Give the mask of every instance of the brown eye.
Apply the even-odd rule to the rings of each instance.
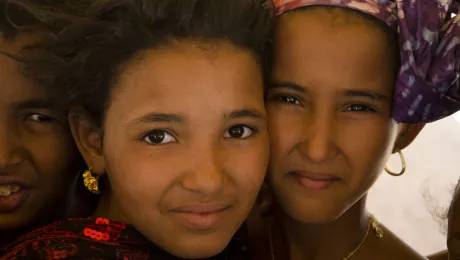
[[[361,105],[357,104],[355,105],[351,105],[346,108],[345,111],[350,112],[375,112],[375,109],[372,108],[366,105]]]
[[[248,138],[253,135],[255,131],[253,128],[243,125],[237,125],[228,129],[225,135],[225,138],[241,139],[245,139]]]
[[[28,120],[41,123],[44,122],[49,122],[54,120],[54,118],[43,114],[36,113],[32,113],[27,116],[27,120]]]
[[[153,130],[146,135],[143,140],[148,143],[151,144],[156,145],[169,143],[177,141],[176,140],[171,134],[166,131],[162,130]]]
[[[282,102],[296,105],[301,105],[301,102],[296,98],[292,96],[287,95],[284,95],[277,97],[278,100]]]

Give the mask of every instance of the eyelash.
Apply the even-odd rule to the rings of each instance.
[[[350,104],[352,105],[348,105],[344,110],[346,111],[344,112],[361,113],[369,113],[376,112],[376,109],[368,105],[362,104]],[[353,110],[353,108],[358,108],[358,110]]]
[[[149,132],[142,137],[142,141],[143,141],[151,145],[163,145],[174,142],[177,142],[177,138],[172,134],[169,131],[160,129],[156,129]],[[153,134],[163,134],[163,139],[162,137],[161,143],[157,143],[153,142],[150,138],[151,138]],[[165,143],[162,143],[167,136],[169,139],[169,141]]]
[[[241,140],[247,139],[252,137],[258,133],[258,129],[255,127],[250,126],[241,124],[237,125],[235,125],[227,129],[224,135],[225,138],[228,139],[243,139]],[[228,136],[230,137],[227,137],[227,135],[231,129],[238,128],[236,127],[241,127],[245,129],[243,130],[249,130],[250,132],[248,136],[243,137],[233,137],[229,135]],[[244,136],[245,131],[244,133],[243,131],[243,136]]]
[[[294,105],[301,106],[303,105],[300,99],[295,97],[296,96],[289,95],[283,94],[285,95],[278,95],[272,98],[274,99],[274,100],[279,102]],[[288,98],[291,102],[287,101]]]
[[[31,113],[27,115],[26,120],[28,120],[37,123],[48,123],[52,122],[56,120],[54,117],[46,115],[39,113]],[[33,118],[36,117],[35,119]]]
[[[376,112],[376,109],[371,106],[364,104],[352,104],[347,106],[344,110],[346,112],[361,113],[365,113]],[[278,95],[273,98],[275,100],[283,103],[300,106],[303,105],[301,101],[297,98],[294,96],[284,94],[286,95]],[[352,109],[357,107],[359,107],[362,109],[354,110]],[[290,98],[291,102],[285,100]]]
[[[155,129],[157,130],[153,130],[142,136],[141,140],[151,145],[164,145],[170,143],[177,142],[177,138],[172,134],[169,131],[160,129]],[[224,135],[225,140],[226,139],[242,139],[240,140],[248,139],[252,137],[258,133],[258,129],[255,127],[250,126],[241,124],[237,125],[235,125],[227,129]],[[229,133],[229,131],[237,127],[241,127],[244,128],[243,131],[243,135],[240,137],[232,137]],[[161,134],[163,135],[161,139],[162,139],[160,143],[152,141],[152,138],[154,134]],[[247,134],[247,130],[251,131],[249,132],[251,133]],[[167,142],[163,142],[166,138]]]

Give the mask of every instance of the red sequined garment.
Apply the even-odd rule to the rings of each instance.
[[[132,227],[123,223],[110,221],[106,219],[99,218],[97,219],[71,219],[51,224],[43,227],[21,237],[13,243],[0,250],[0,260],[7,260],[38,259],[42,260],[61,259],[86,259],[147,260],[176,260],[178,259],[155,246]],[[220,254],[209,259],[218,260],[240,260],[249,259],[249,253],[246,249],[243,238],[237,234],[232,240],[227,248]],[[239,234],[246,233],[240,231]]]

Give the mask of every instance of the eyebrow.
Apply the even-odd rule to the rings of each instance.
[[[388,96],[374,92],[370,91],[362,90],[347,90],[344,92],[345,96],[352,97],[362,97],[369,98],[375,100],[388,100],[390,99]]]
[[[370,91],[364,90],[346,90],[344,93],[345,96],[352,97],[362,97],[369,98],[375,100],[387,100],[391,99],[388,96],[378,93]],[[289,82],[274,82],[269,84],[269,89],[274,88],[283,88],[292,90],[297,92],[306,93],[308,90],[300,85],[295,83]]]
[[[187,121],[184,117],[178,114],[160,113],[150,113],[137,119],[135,119],[125,125],[129,126],[142,124],[159,123],[172,123],[183,124]],[[236,110],[229,113],[224,116],[225,120],[230,120],[238,118],[251,118],[263,120],[267,117],[264,114],[255,109],[244,109],[240,110]]]
[[[56,102],[50,99],[28,99],[30,100],[21,101],[13,103],[13,107],[15,110],[36,109],[42,109],[55,110],[59,108],[59,107]]]
[[[182,124],[186,121],[185,120],[182,116],[178,114],[162,113],[155,113],[153,112],[136,119],[135,119],[127,124],[128,125],[146,124],[153,123],[177,123]]]
[[[296,83],[290,82],[273,82],[269,84],[269,89],[273,89],[280,88],[289,89],[297,92],[306,93],[307,91],[305,88],[300,85]]]
[[[264,120],[266,119],[266,116],[262,113],[255,109],[244,109],[240,110],[237,110],[233,111],[225,116],[225,119],[228,120],[240,118],[251,118],[255,119]]]

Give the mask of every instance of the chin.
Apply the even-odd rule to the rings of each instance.
[[[299,210],[285,210],[285,214],[297,222],[304,224],[324,224],[332,222],[340,216],[340,214],[336,214],[328,212],[311,211]]]
[[[21,229],[29,226],[33,220],[33,216],[29,217],[28,215],[21,214],[21,212],[15,212],[10,214],[6,213],[4,214],[0,214],[0,234],[2,229],[3,231],[7,230],[10,230]]]
[[[342,208],[337,209],[334,205],[328,205],[323,201],[313,201],[309,202],[302,200],[300,197],[299,200],[281,200],[279,201],[281,208],[286,215],[295,221],[304,224],[324,224],[329,223],[335,220],[340,217],[343,213]]]
[[[174,248],[164,248],[167,252],[179,258],[184,259],[198,259],[209,258],[219,254],[225,249],[228,244],[208,243],[202,242],[200,243],[196,243],[200,245],[192,246],[188,246],[180,247],[180,245],[174,245]]]

